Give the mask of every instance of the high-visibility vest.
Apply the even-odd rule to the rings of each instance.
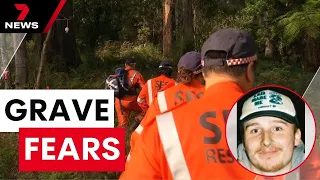
[[[149,107],[152,103],[154,98],[154,95],[151,93],[153,93],[152,88],[151,82],[152,81],[148,82],[148,91],[149,103]],[[178,84],[175,80],[174,83],[175,86],[178,85]],[[162,89],[157,93],[162,92],[166,89]]]
[[[173,79],[169,78],[164,75],[160,75],[160,76],[150,79],[147,81],[145,86],[140,92],[139,97],[138,95],[137,101],[140,107],[141,107],[146,111],[151,104],[152,104],[153,100],[158,92],[169,88],[175,85],[176,83]]]
[[[156,115],[169,111],[177,107],[186,103],[195,99],[201,98],[203,94],[205,89],[204,85],[202,85],[198,82],[195,82],[194,85],[187,86],[176,82],[175,85],[177,86],[173,87],[172,87],[160,92],[158,92],[156,99],[149,108],[144,118],[139,125],[132,134],[131,136],[130,143],[131,148],[129,154],[128,153],[128,158],[130,158],[130,154],[135,144],[135,140],[137,136],[141,134],[145,126],[151,123],[156,117]],[[187,92],[182,94],[187,97],[183,99],[184,100],[178,102],[177,104],[173,103],[175,101],[170,101],[170,98],[173,98],[172,94],[178,92]],[[184,85],[186,89],[184,90],[179,87],[184,87]],[[187,98],[189,95],[189,99]],[[192,93],[187,93],[190,92]]]
[[[155,119],[156,115],[161,114],[174,108],[184,103],[197,99],[201,98],[203,94],[205,89],[204,85],[200,85],[200,83],[196,82],[195,86],[192,85],[188,86],[181,84],[180,83],[181,88],[183,85],[187,89],[175,89],[175,87],[170,88],[163,91],[158,92],[156,97],[157,99],[150,107],[149,105],[149,109],[145,117],[140,124],[136,129],[135,132],[139,134],[142,132],[143,128],[144,125],[149,124],[151,119]],[[177,103],[173,103],[172,97],[173,98],[175,98],[171,95],[174,93],[178,93],[176,92],[180,92],[187,98],[184,98],[180,101]],[[175,83],[176,88],[179,84],[179,83],[175,82]]]

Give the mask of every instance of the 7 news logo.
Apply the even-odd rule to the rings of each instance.
[[[21,11],[21,12],[17,18],[17,21],[13,22],[5,22],[5,29],[38,29],[39,27],[39,26],[38,22],[24,22],[24,21],[27,16],[29,12],[30,11],[28,6],[26,5],[28,4],[14,4],[15,8],[19,11]]]

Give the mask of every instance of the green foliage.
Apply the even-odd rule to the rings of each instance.
[[[278,33],[274,21],[277,17],[283,13],[284,4],[276,0],[246,0],[246,4],[245,8],[241,9],[237,15],[237,19],[236,23],[237,23],[239,27],[251,33],[255,37],[259,50],[264,50],[265,45],[266,41],[266,38],[272,39],[277,37]]]
[[[286,41],[287,44],[289,45],[297,40],[302,39],[304,35],[305,36],[308,36],[312,38],[316,39],[320,37],[320,1],[316,0],[308,0],[307,2],[300,7],[287,13],[284,15],[279,17],[280,20],[279,23],[280,26],[284,27],[283,36]]]
[[[105,41],[112,40],[122,40],[135,41],[143,44],[149,40],[157,41],[162,38],[162,5],[161,1],[146,0],[142,1],[138,0],[129,0],[131,1],[117,0],[104,1],[98,0],[74,0],[75,27],[82,30],[80,31],[76,31],[79,45],[83,49],[90,47],[95,47],[102,44],[103,45]]]
[[[95,53],[91,52],[86,53],[81,55],[83,62],[79,68],[73,70],[70,74],[53,72],[52,73],[50,65],[45,72],[44,76],[44,80],[47,86],[48,84],[53,89],[100,89],[104,88],[104,83],[105,79],[109,74],[113,73],[115,68],[119,67],[124,66],[124,63],[120,60],[125,58],[132,57],[137,58],[137,70],[138,70],[148,77],[154,76],[156,71],[149,71],[156,68],[161,60],[165,58],[161,54],[160,48],[151,44],[141,45],[135,45],[127,42],[123,43],[115,42],[116,43],[107,42],[105,45],[98,49],[97,49]]]
[[[266,58],[260,58],[259,60],[256,84],[257,86],[269,84],[274,84],[284,86],[289,88],[295,91],[301,95],[303,94],[311,80],[314,74],[315,73],[302,72],[301,68],[290,65],[284,63],[280,63]]]
[[[16,174],[15,170],[17,167],[18,163],[18,158],[17,154],[18,150],[17,143],[18,139],[16,133],[1,133],[0,136],[0,179],[16,178]]]

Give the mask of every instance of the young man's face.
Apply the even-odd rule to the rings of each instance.
[[[244,143],[247,154],[252,165],[257,169],[263,172],[276,172],[285,168],[288,168],[288,172],[291,167],[291,162],[294,148],[300,143],[301,135],[300,130],[295,131],[295,126],[279,118],[265,116],[267,117],[260,117],[256,118],[244,123]]]

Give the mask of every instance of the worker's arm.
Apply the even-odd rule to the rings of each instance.
[[[144,78],[140,72],[137,72],[136,79],[138,81],[136,81],[139,85],[141,90],[143,88],[146,83],[146,82]]]
[[[138,105],[141,107],[144,112],[146,112],[148,108],[147,96],[148,92],[148,86],[146,85],[144,85],[141,90],[138,96],[137,101]]]
[[[137,136],[140,136],[145,127],[145,126],[150,125],[154,120],[155,122],[156,115],[158,115],[159,111],[159,109],[157,105],[157,100],[155,99],[152,103],[147,110],[145,115],[143,119],[141,121],[139,126],[132,132],[130,140],[130,144],[131,150],[134,148],[136,139],[137,139]]]
[[[160,140],[157,129],[157,126],[154,124],[144,130],[141,135],[137,137],[136,141],[136,145],[129,155],[126,163],[125,170],[120,176],[120,180],[131,179],[137,180],[140,179],[163,179],[161,172],[161,167],[160,162],[164,162],[160,160],[163,155],[163,151],[161,151],[162,147],[160,145]]]

